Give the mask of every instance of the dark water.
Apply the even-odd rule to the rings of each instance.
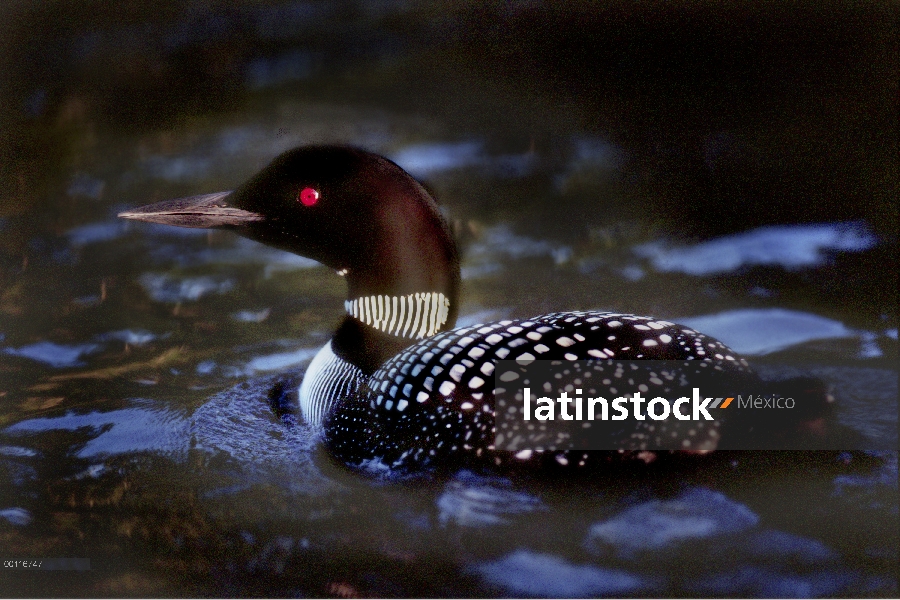
[[[2,596],[897,596],[897,430],[896,11],[888,5],[816,4],[763,8],[697,3],[642,9],[616,4],[334,2],[144,3],[128,7],[86,2],[8,4],[3,11],[0,195],[0,559],[90,557],[93,571],[0,572]],[[462,324],[569,309],[614,309],[683,322],[722,339],[771,378],[809,374],[828,382],[837,401],[836,422],[861,453],[723,453],[702,459],[672,458],[576,481],[461,473],[449,479],[383,484],[336,466],[293,417],[273,415],[266,395],[275,383],[300,375],[342,314],[343,281],[322,266],[221,232],[199,232],[125,223],[113,216],[124,208],[173,197],[231,189],[284,149],[313,142],[351,143],[387,154],[427,184],[454,225],[463,256]]]

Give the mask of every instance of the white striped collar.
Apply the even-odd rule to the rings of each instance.
[[[449,312],[450,301],[440,292],[425,292],[398,296],[379,295],[375,296],[366,296],[346,301],[345,306],[347,313],[364,323],[381,331],[401,337],[419,339],[435,335],[447,320]]]

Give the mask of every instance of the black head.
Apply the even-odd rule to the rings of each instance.
[[[336,269],[359,267],[366,254],[372,252],[370,247],[374,232],[386,214],[412,206],[434,204],[414,180],[395,164],[379,156],[353,148],[333,146],[297,148],[280,155],[268,166],[237,189],[230,198],[230,203],[239,208],[263,216],[263,220],[247,222],[237,230],[241,234],[266,244],[310,257]]]
[[[459,273],[455,246],[446,223],[433,200],[415,180],[393,162],[370,152],[343,146],[310,146],[289,150],[231,193],[212,194],[158,203],[121,213],[120,217],[187,227],[228,229],[259,242],[314,259],[340,272],[347,272],[352,296],[367,294],[402,294],[431,291],[445,292],[455,297]]]

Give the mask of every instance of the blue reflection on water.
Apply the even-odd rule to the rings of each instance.
[[[856,576],[840,564],[841,555],[820,541],[791,533],[760,527],[761,518],[746,506],[720,493],[704,488],[691,488],[674,499],[643,502],[591,527],[586,542],[589,550],[602,556],[612,553],[629,560],[652,561],[656,571],[684,580],[691,590],[717,595],[808,597],[837,593],[855,580]],[[684,563],[684,551],[690,552],[691,560]]]
[[[16,457],[31,457],[36,456],[39,454],[34,450],[17,446],[10,446],[0,445],[0,455]]]
[[[240,322],[255,323],[259,323],[267,319],[271,312],[271,308],[265,308],[258,311],[243,310],[232,313],[231,318]]]
[[[101,343],[69,344],[58,344],[47,340],[16,348],[3,348],[2,352],[9,355],[26,358],[44,363],[55,368],[76,367],[85,365],[81,358],[86,355],[96,353],[105,346]],[[159,336],[143,330],[119,330],[96,335],[94,339],[98,342],[107,342],[113,340],[121,341],[134,346],[142,346],[160,337],[167,338],[168,334]],[[0,334],[0,340],[4,339]]]
[[[127,224],[123,221],[105,221],[103,222],[93,223],[80,226],[67,231],[67,235],[71,244],[76,247],[101,242],[109,241],[122,236],[127,230]]]
[[[415,177],[426,178],[442,172],[466,168],[477,168],[483,173],[495,178],[515,178],[527,176],[535,166],[537,159],[535,153],[508,154],[492,156],[484,153],[482,141],[465,141],[461,142],[443,142],[425,143],[407,146],[391,155],[392,160]]]
[[[30,512],[24,508],[16,507],[10,507],[12,508],[0,509],[0,518],[6,519],[10,524],[18,526],[25,526],[31,523],[33,518]]]
[[[100,341],[105,341],[116,340],[121,341],[133,346],[142,346],[160,337],[145,330],[130,330],[126,329],[99,334],[96,339]],[[161,337],[169,337],[167,334]]]
[[[173,303],[184,301],[193,301],[211,293],[222,294],[232,290],[235,285],[234,280],[226,278],[207,276],[192,277],[177,279],[166,274],[144,273],[139,277],[139,281],[154,301]]]
[[[649,260],[656,270],[666,272],[681,272],[692,275],[701,276],[732,272],[746,266],[763,265],[780,266],[789,269],[824,265],[828,257],[827,251],[860,252],[876,246],[877,238],[860,222],[847,223],[830,223],[810,225],[786,225],[768,226],[737,234],[724,236],[691,246],[671,247],[664,242],[656,241],[640,245],[634,248],[635,253]]]
[[[392,160],[408,172],[418,177],[424,177],[438,172],[478,165],[482,162],[483,157],[482,152],[483,143],[479,141],[465,141],[454,143],[427,143],[408,146],[392,155]]]
[[[461,269],[461,277],[465,280],[487,276],[502,270],[501,262],[505,259],[518,259],[545,256],[551,257],[556,264],[564,264],[572,257],[572,247],[516,234],[508,224],[503,224],[485,229],[479,240],[471,244],[467,249]]]
[[[478,527],[505,524],[509,523],[512,516],[547,509],[539,499],[529,494],[512,489],[508,481],[492,478],[480,478],[468,472],[460,472],[447,486],[436,502],[439,512],[439,521],[443,526],[452,523],[462,527]]]
[[[857,337],[864,334],[848,328],[840,322],[809,313],[778,308],[766,309],[737,309],[716,314],[676,319],[680,323],[718,339],[739,353],[750,355],[762,355],[774,352],[802,343],[820,339]]]
[[[756,526],[760,518],[744,505],[732,501],[722,494],[703,488],[689,489],[673,500],[652,500],[627,509],[618,515],[591,527],[588,538],[588,546],[598,549],[607,544],[619,552],[630,556],[637,552],[661,549],[689,539],[706,538],[717,535],[739,532]]]
[[[312,359],[318,351],[318,348],[301,348],[294,351],[257,357],[249,361],[241,374],[250,375],[261,372],[285,370],[291,367],[297,366]]]
[[[145,405],[105,412],[92,412],[85,414],[77,414],[70,412],[58,417],[44,417],[22,421],[6,428],[3,433],[10,435],[31,434],[56,430],[74,431],[85,426],[98,434],[86,443],[75,455],[81,458],[114,455],[145,451],[150,451],[183,457],[188,448],[189,434],[188,420],[180,414],[169,409],[157,407],[146,401]]]
[[[4,348],[3,352],[10,355],[27,358],[44,363],[56,368],[83,366],[84,364],[80,359],[84,355],[98,351],[102,347],[97,344],[64,345],[46,341],[44,341],[16,348]]]
[[[539,553],[527,550],[517,550],[500,559],[475,566],[473,570],[480,574],[488,584],[500,587],[513,595],[524,595],[546,597],[586,597],[627,593],[649,586],[647,582],[625,571],[598,567],[590,565],[578,565],[570,563],[555,555]]]
[[[763,568],[748,565],[739,567],[731,571],[710,577],[690,586],[694,593],[712,595],[730,595],[750,597],[785,598],[810,598],[828,596],[838,593],[851,582],[852,576],[844,571],[829,572],[829,571],[800,574],[786,575],[773,568]]]

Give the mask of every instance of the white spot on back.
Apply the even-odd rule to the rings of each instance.
[[[458,382],[460,381],[462,376],[466,370],[464,366],[460,364],[455,364],[450,370],[449,374],[451,378]]]

